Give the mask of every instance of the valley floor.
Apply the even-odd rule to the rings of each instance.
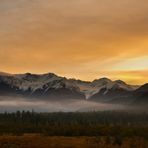
[[[124,139],[108,137],[52,137],[37,135],[25,134],[27,135],[21,136],[0,136],[0,148],[147,148],[148,146],[148,141],[145,140],[141,138],[136,137],[134,138],[124,138]]]

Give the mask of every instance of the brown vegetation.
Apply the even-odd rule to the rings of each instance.
[[[146,140],[136,137],[138,138],[130,138],[118,139],[110,137],[50,137],[38,135],[32,135],[28,134],[30,135],[18,136],[1,136],[0,139],[0,148],[147,148],[147,145]]]

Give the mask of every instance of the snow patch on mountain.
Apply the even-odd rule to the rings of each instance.
[[[135,86],[129,85],[124,82],[120,80],[113,81],[107,78],[105,78],[97,79],[91,82],[89,82],[73,79],[69,79],[62,77],[56,75],[52,73],[42,74],[36,74],[27,73],[23,74],[13,74],[15,75],[7,74],[0,74],[0,82],[2,81],[8,84],[12,87],[18,88],[19,90],[26,91],[29,89],[33,92],[39,89],[44,89],[44,93],[45,92],[52,88],[56,89],[65,88],[66,88],[73,91],[74,90],[81,93],[85,95],[86,99],[88,99],[92,96],[98,93],[101,89],[105,88],[107,90],[103,93],[105,94],[111,89],[121,88],[128,91],[132,91],[138,88],[138,86]]]

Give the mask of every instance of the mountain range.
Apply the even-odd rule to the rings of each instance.
[[[0,73],[0,96],[22,96],[29,99],[31,98],[35,98],[39,99],[57,101],[68,99],[75,99],[91,101],[107,103],[126,103],[143,104],[148,103],[148,84],[145,84],[141,86],[130,85],[120,80],[113,81],[107,78],[105,78],[97,79],[91,82],[73,79],[66,79],[68,78],[58,76],[52,73],[40,74],[33,74],[29,73],[21,74],[14,74]]]

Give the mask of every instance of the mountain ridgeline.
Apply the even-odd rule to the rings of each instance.
[[[68,78],[58,76],[52,73],[42,74],[41,75],[37,74],[26,73],[24,74],[10,74],[0,73],[0,96],[22,96],[28,98],[28,99],[33,98],[45,100],[59,101],[69,99],[75,99],[91,101],[107,103],[118,103],[143,104],[147,103],[148,105],[148,84],[146,84],[142,86],[136,86],[127,84],[124,82],[120,80],[113,81],[107,78],[103,78],[95,80],[91,82],[89,82],[73,79],[66,79]]]

